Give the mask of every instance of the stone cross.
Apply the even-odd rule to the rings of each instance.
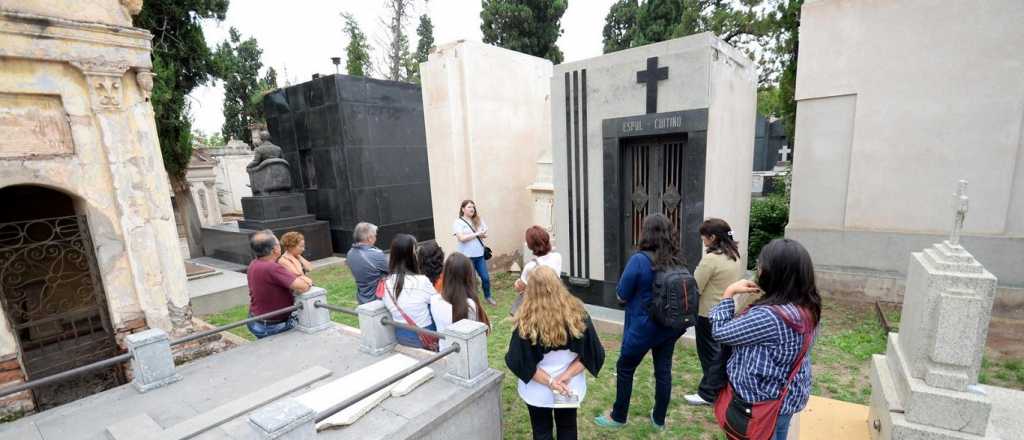
[[[779,153],[781,157],[781,162],[788,162],[789,160],[789,155],[792,151],[793,150],[787,146],[789,145],[784,145],[779,149]]]
[[[668,67],[658,67],[658,57],[649,57],[647,60],[647,66],[646,70],[637,72],[637,83],[646,83],[646,114],[657,113],[657,85],[658,81],[668,79]]]
[[[959,245],[960,236],[964,223],[966,214],[968,211],[968,198],[966,194],[968,181],[964,180],[959,180],[957,191],[954,195],[954,206],[955,210],[952,230],[950,235],[949,242],[952,245]]]

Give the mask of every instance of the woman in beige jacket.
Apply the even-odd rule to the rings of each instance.
[[[708,316],[709,311],[721,301],[723,292],[731,284],[743,278],[744,271],[737,244],[733,238],[733,233],[728,223],[720,219],[712,218],[704,221],[699,230],[706,251],[696,269],[694,274],[698,284],[700,295],[699,311],[696,326],[696,343],[703,374],[697,393],[684,396],[686,401],[693,405],[707,405],[714,401],[718,394],[727,384],[726,365],[730,352],[729,348],[716,342],[711,335],[712,328]]]

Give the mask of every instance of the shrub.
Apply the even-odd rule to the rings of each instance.
[[[752,199],[750,214],[750,225],[748,243],[748,269],[753,270],[756,266],[756,260],[762,248],[773,239],[783,237],[788,220],[789,210],[789,179],[777,178],[773,187],[773,192],[766,197]]]

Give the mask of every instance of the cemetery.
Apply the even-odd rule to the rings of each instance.
[[[454,13],[453,6],[407,0],[387,0],[374,7],[394,16],[379,19],[388,44],[368,41],[345,6],[329,6],[348,45],[331,72],[278,82],[274,68],[262,69],[258,43],[295,30],[266,28],[245,41],[232,25],[230,39],[217,47],[204,33],[250,4],[183,6],[165,0],[5,1],[0,8],[0,223],[0,439],[523,439],[538,435],[535,411],[507,354],[523,330],[523,287],[542,255],[524,231],[538,225],[562,260],[555,275],[592,321],[605,364],[583,370],[587,393],[554,411],[571,408],[579,438],[723,438],[715,407],[686,404],[705,374],[697,327],[687,328],[671,354],[671,400],[663,426],[654,422],[655,364],[645,360],[637,367],[629,423],[611,427],[593,422],[615,403],[631,320],[620,282],[645,238],[645,219],[663,214],[689,276],[713,246],[701,226],[709,218],[727,219],[747,280],[765,281],[761,247],[783,237],[801,243],[813,261],[812,286],[822,305],[806,363],[793,361],[793,376],[806,367],[810,397],[788,423],[788,440],[1024,440],[1024,69],[1024,52],[1006,50],[1007,42],[1024,41],[1024,5],[1016,0],[969,2],[812,0],[707,6],[777,28],[774,38],[707,26],[658,35],[644,25],[665,1],[608,1],[603,53],[563,54],[555,43],[582,10],[577,2],[490,0],[480,2],[480,37],[434,41],[430,19]],[[436,326],[418,326],[388,291],[387,273],[427,275],[430,264],[419,254],[416,268],[389,267],[389,244],[405,233],[449,256],[479,240],[496,301],[484,305],[473,274],[464,318],[441,328],[436,303],[426,309]],[[520,7],[537,27],[556,9],[554,38],[543,48],[520,45],[491,13]],[[191,127],[205,102],[188,94],[199,85],[223,87],[224,132],[210,137]],[[362,287],[359,246],[383,250],[375,301],[356,298]],[[465,200],[485,220],[468,240],[451,229]],[[428,289],[456,314],[448,268]],[[544,363],[555,350],[545,346],[530,384],[562,385]],[[255,309],[271,285],[288,297],[266,314]],[[407,5],[421,15],[414,49],[404,31]],[[269,256],[258,243],[261,230],[273,243]],[[410,330],[424,348],[411,347],[401,337]],[[633,22],[614,22],[630,6]],[[635,28],[612,37],[614,23]],[[302,263],[292,272],[283,254]],[[298,247],[284,234],[301,232]],[[776,305],[767,295],[753,306]],[[260,272],[266,260],[279,272]],[[386,56],[370,57],[372,44]]]

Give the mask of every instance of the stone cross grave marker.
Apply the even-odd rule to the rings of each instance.
[[[966,214],[968,210],[968,199],[966,192],[968,182],[965,180],[959,180],[957,191],[954,195],[954,208],[955,208],[953,225],[949,240],[950,245],[958,246],[965,219]]]
[[[646,83],[646,114],[657,113],[657,97],[658,81],[668,79],[668,67],[658,67],[658,57],[649,57],[647,60],[647,66],[646,70],[636,72],[638,83]]]
[[[784,145],[779,149],[779,153],[781,157],[780,163],[781,162],[788,162],[789,160],[789,155],[792,151],[792,150],[788,145]]]

